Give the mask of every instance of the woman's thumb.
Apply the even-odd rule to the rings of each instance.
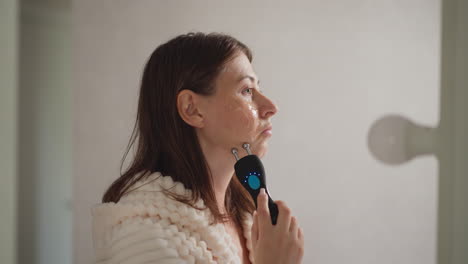
[[[251,231],[251,232],[252,245],[255,249],[258,238],[258,216],[256,211],[254,211],[253,216],[253,223]]]

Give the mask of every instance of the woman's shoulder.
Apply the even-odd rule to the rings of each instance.
[[[167,175],[166,176],[159,172],[147,172],[141,172],[136,175],[137,178],[141,178],[136,182],[132,183],[132,185],[128,187],[128,191],[122,196],[121,201],[125,201],[132,198],[136,198],[135,194],[139,194],[144,193],[149,194],[153,193],[154,194],[161,193],[165,189],[170,189],[170,191],[175,193],[179,195],[191,195],[191,190],[185,188],[181,182],[174,181],[172,177]]]
[[[92,207],[92,225],[93,241],[97,260],[107,263],[114,263],[126,254],[133,254],[137,251],[141,251],[150,256],[150,260],[156,260],[160,258],[176,259],[181,254],[186,260],[191,258],[186,255],[189,244],[181,242],[190,234],[196,231],[208,221],[203,212],[197,212],[186,204],[179,202],[164,194],[163,189],[170,189],[170,191],[179,195],[191,195],[190,190],[186,190],[181,183],[174,182],[170,176],[164,176],[158,172],[148,175],[131,186],[130,191],[126,194],[116,203],[111,202],[98,204]],[[143,251],[144,246],[149,251]],[[177,264],[186,262],[173,262]],[[143,253],[138,255],[142,257]]]
[[[155,172],[147,175],[130,186],[129,191],[121,197],[121,199],[116,203],[113,202],[101,203],[92,206],[91,211],[93,219],[93,225],[97,226],[99,230],[106,230],[106,227],[113,227],[124,222],[127,219],[145,219],[153,217],[161,220],[161,221],[174,219],[182,216],[187,218],[196,215],[190,206],[184,203],[178,201],[167,195],[163,190],[167,190],[180,196],[189,197],[191,194],[191,190],[185,189],[182,183],[174,181],[171,176],[164,176],[159,172]],[[203,206],[203,201],[199,200],[196,204],[198,206]]]

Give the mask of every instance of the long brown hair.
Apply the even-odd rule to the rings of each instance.
[[[241,52],[252,62],[252,53],[246,45],[229,35],[218,33],[205,34],[200,32],[195,33],[191,32],[176,37],[157,47],[151,55],[144,68],[140,89],[136,120],[132,134],[125,153],[121,161],[120,172],[130,149],[138,138],[138,143],[134,158],[123,174],[111,184],[103,196],[102,202],[118,202],[123,195],[130,190],[133,184],[149,174],[140,172],[154,172],[159,171],[163,175],[169,175],[176,181],[183,183],[184,187],[192,190],[192,197],[185,198],[165,190],[169,196],[194,208],[200,210],[204,209],[195,206],[196,201],[201,198],[214,217],[214,222],[226,222],[231,216],[239,224],[243,219],[243,212],[252,213],[255,208],[253,201],[248,193],[244,190],[237,177],[232,177],[226,192],[225,203],[227,214],[222,214],[218,209],[212,183],[212,176],[193,127],[187,124],[179,115],[176,103],[178,93],[185,89],[207,96],[215,94],[215,80],[227,62]]]

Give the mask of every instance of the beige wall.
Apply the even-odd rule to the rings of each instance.
[[[280,111],[273,121],[275,131],[270,143],[270,150],[264,161],[273,198],[286,200],[304,228],[306,239],[305,263],[329,263],[430,264],[436,262],[437,195],[438,165],[435,157],[421,157],[399,166],[391,167],[377,162],[369,153],[366,142],[368,129],[375,120],[389,113],[401,114],[421,124],[436,127],[439,120],[441,2],[436,0],[384,1],[264,1],[101,1],[81,0],[74,2],[75,33],[74,38],[74,190],[75,196],[74,259],[77,264],[89,263],[93,260],[90,207],[98,202],[104,190],[119,175],[119,164],[134,122],[138,87],[143,65],[155,47],[175,35],[192,30],[225,32],[232,34],[254,50],[254,67],[262,81],[263,90],[279,105]]]
[[[463,0],[444,0],[443,5],[443,21],[442,48],[441,117],[439,143],[440,171],[440,178],[438,190],[439,201],[438,208],[438,257],[439,263],[463,264],[468,262],[468,164],[467,160],[468,154],[468,77],[467,73],[468,65],[468,11],[468,2]]]
[[[456,9],[457,15],[456,34],[457,38],[456,43],[457,54],[455,63],[456,75],[455,92],[454,96],[455,126],[453,130],[456,142],[455,147],[455,183],[454,198],[453,202],[455,211],[454,216],[454,230],[453,247],[452,251],[454,264],[468,263],[468,165],[468,91],[468,1],[458,0]]]
[[[0,217],[0,262],[6,264],[12,264],[16,263],[15,253],[16,247],[16,207],[17,155],[17,122],[18,118],[17,103],[17,45],[18,15],[17,17],[18,5],[16,0],[6,0],[0,2],[0,108],[0,206],[1,210]]]

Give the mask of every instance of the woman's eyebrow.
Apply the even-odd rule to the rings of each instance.
[[[255,82],[255,77],[248,75],[245,75],[241,76],[238,80],[238,82],[240,82],[245,79],[247,78],[251,80],[253,82]],[[257,80],[257,85],[261,84],[260,83],[260,80]]]

